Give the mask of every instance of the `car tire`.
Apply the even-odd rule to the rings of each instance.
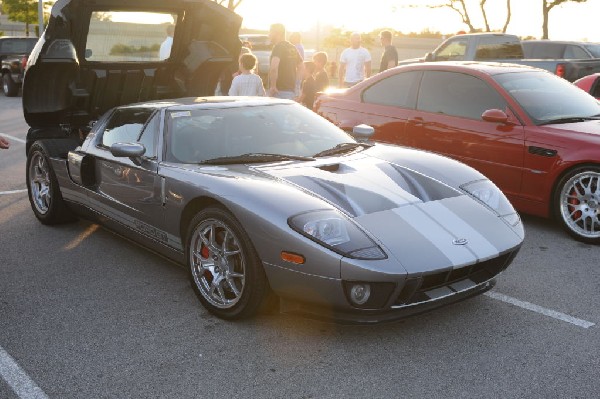
[[[565,230],[575,238],[581,241],[589,243],[600,243],[600,167],[588,165],[576,168],[562,177],[558,184],[555,192],[554,205],[555,216]]]
[[[270,290],[262,264],[247,234],[241,225],[231,213],[220,207],[211,207],[203,210],[194,217],[188,229],[186,254],[191,283],[200,301],[209,312],[223,319],[242,319],[249,318],[257,314],[269,297]]]
[[[50,140],[34,142],[28,152],[26,171],[26,180],[30,204],[35,215],[40,222],[47,225],[51,225],[69,222],[76,219],[72,212],[68,209],[62,197],[57,179],[49,159],[49,147],[53,147],[54,141]]]
[[[14,82],[9,73],[5,73],[2,77],[2,83],[3,93],[4,93],[6,97],[14,97],[18,95],[19,90],[19,86]]]

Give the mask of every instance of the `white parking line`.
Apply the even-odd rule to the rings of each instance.
[[[24,140],[19,138],[3,133],[0,132],[0,136],[2,136],[11,140],[14,141],[25,144],[27,142]]]
[[[14,194],[25,193],[28,191],[25,189],[21,190],[19,190],[5,191],[1,192],[0,190],[0,195],[9,195]]]
[[[48,399],[48,397],[29,377],[19,366],[13,358],[0,346],[0,376],[12,389],[19,399]]]
[[[534,304],[516,299],[505,295],[490,291],[483,294],[493,299],[499,300],[537,313],[563,321],[586,329],[595,325],[594,323],[573,317],[563,313],[544,308]]]

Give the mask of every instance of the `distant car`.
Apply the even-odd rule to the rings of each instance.
[[[600,73],[596,73],[591,75],[586,76],[574,82],[575,85],[596,98],[600,100]]]
[[[526,58],[541,59],[600,59],[600,43],[569,41],[541,40],[527,40],[521,42],[523,48],[524,54]]]
[[[524,66],[492,63],[454,62],[439,62],[406,65],[378,74],[348,90],[323,95],[317,99],[314,110],[347,131],[360,122],[372,125],[376,131],[372,139],[436,152],[459,160],[477,169],[497,184],[519,211],[544,217],[555,216],[569,233],[580,240],[593,243],[600,243],[600,103],[565,80],[545,71]]]
[[[511,263],[525,237],[519,216],[496,185],[470,167],[437,155],[392,146],[358,143],[340,129],[294,101],[255,98],[215,97],[141,103],[118,107],[101,117],[80,147],[65,139],[35,140],[27,157],[27,184],[33,213],[44,225],[71,220],[75,215],[95,220],[129,238],[187,266],[193,286],[202,304],[213,314],[226,319],[253,317],[272,292],[283,299],[284,308],[343,321],[376,322],[398,318],[482,293],[494,285],[495,277]],[[369,127],[359,127],[364,135]]]
[[[37,38],[33,37],[0,37],[0,70],[2,90],[3,94],[8,97],[12,97],[17,96],[21,87],[23,75],[27,61],[28,56],[31,52],[37,42]]]

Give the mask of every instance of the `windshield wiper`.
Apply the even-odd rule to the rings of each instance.
[[[314,161],[316,158],[311,157],[292,155],[265,153],[247,153],[239,155],[219,157],[202,161],[198,164],[220,165],[235,164],[259,163],[279,161],[297,160],[302,161]]]
[[[372,147],[372,144],[352,142],[348,142],[346,143],[341,143],[332,148],[324,150],[312,156],[316,157],[315,158],[345,153],[353,151],[359,147],[368,148]]]
[[[572,116],[570,117],[563,117],[554,119],[540,123],[540,125],[558,124],[565,123],[574,123],[587,121],[594,120],[600,120],[600,116],[591,116],[587,117],[581,116]]]

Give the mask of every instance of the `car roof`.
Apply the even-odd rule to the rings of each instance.
[[[118,108],[124,109],[129,108],[153,108],[160,109],[167,108],[173,110],[206,109],[223,108],[238,108],[252,106],[283,104],[294,104],[295,101],[268,97],[218,96],[210,96],[206,97],[190,97],[152,101],[124,105]]]
[[[410,64],[397,67],[397,68],[410,69],[444,70],[451,71],[462,71],[466,70],[477,71],[489,75],[494,75],[503,73],[507,73],[528,71],[535,72],[537,71],[544,72],[537,68],[525,65],[508,63],[492,62],[462,61],[443,61],[439,62],[430,62]]]

